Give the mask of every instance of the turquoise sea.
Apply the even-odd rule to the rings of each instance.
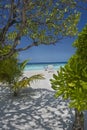
[[[64,66],[67,62],[45,62],[43,63],[29,63],[25,66],[24,71],[37,70],[44,70],[46,66],[47,67],[49,65],[53,65],[54,69],[56,69],[56,70],[60,68],[60,66]]]

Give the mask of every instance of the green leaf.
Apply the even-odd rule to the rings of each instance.
[[[54,98],[57,98],[63,94],[64,93],[60,90],[56,92],[54,96],[56,97]]]
[[[24,61],[20,64],[20,69],[23,70],[28,62],[30,61],[28,59]]]

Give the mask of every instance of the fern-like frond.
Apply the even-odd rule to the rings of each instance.
[[[24,70],[24,69],[26,65],[29,61],[30,60],[27,60],[23,61],[20,65],[20,69],[23,70]]]
[[[30,77],[25,77],[19,81],[15,82],[13,86],[13,89],[16,90],[22,88],[26,88],[28,84],[30,87],[30,83],[35,81],[45,79],[43,75],[41,74],[36,74],[38,75],[34,75]]]

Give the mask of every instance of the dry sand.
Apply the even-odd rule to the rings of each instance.
[[[41,88],[42,90],[42,88],[50,90],[54,91],[53,90],[51,87],[50,81],[49,81],[52,77],[55,72],[56,75],[57,71],[55,70],[54,70],[51,72],[46,71],[42,70],[33,70],[31,71],[25,71],[23,75],[28,77],[34,75],[38,74],[42,74],[44,76],[45,80],[39,80],[31,84],[31,87],[36,89],[37,88]]]
[[[24,72],[24,76],[32,76],[32,75],[41,73],[44,74],[45,79],[43,80],[32,83],[30,88],[25,88],[27,89],[22,90],[18,97],[13,97],[9,91],[10,90],[3,88],[5,87],[0,87],[0,130],[71,130],[73,119],[74,121],[74,111],[68,108],[68,102],[62,100],[62,98],[55,99],[54,96],[54,90],[52,90],[51,85],[49,79],[52,78],[53,73],[56,73],[55,69],[53,72],[49,73],[47,72],[49,71],[40,70],[42,71],[26,71]],[[87,130],[87,124],[86,126],[87,118],[87,114],[85,114],[85,130]]]

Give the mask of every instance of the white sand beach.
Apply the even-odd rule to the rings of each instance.
[[[56,75],[57,71],[55,70],[52,71],[54,72],[50,72],[43,70],[34,70],[30,71],[25,71],[23,75],[29,77],[33,75],[40,74],[42,74],[44,76],[45,80],[40,80],[35,82],[31,84],[31,87],[36,89],[37,88],[42,88],[50,90],[53,90],[51,87],[50,81],[49,81],[52,77],[55,72]]]
[[[52,78],[53,73],[56,73],[56,70],[53,72],[48,73],[48,71],[42,70],[37,71],[33,70],[35,71],[26,71],[24,72],[24,76],[32,76],[32,75],[41,73],[44,75],[45,79],[32,83],[30,87],[22,90],[18,97],[13,97],[13,96],[8,90],[1,86],[0,89],[0,130],[71,130],[72,125],[74,118],[74,112],[72,109],[68,108],[68,103],[67,101],[63,101],[62,98],[55,99],[54,96],[55,91],[51,88],[51,85],[49,79]],[[85,130],[87,130],[87,123],[86,125],[87,119],[87,114],[85,111]]]

